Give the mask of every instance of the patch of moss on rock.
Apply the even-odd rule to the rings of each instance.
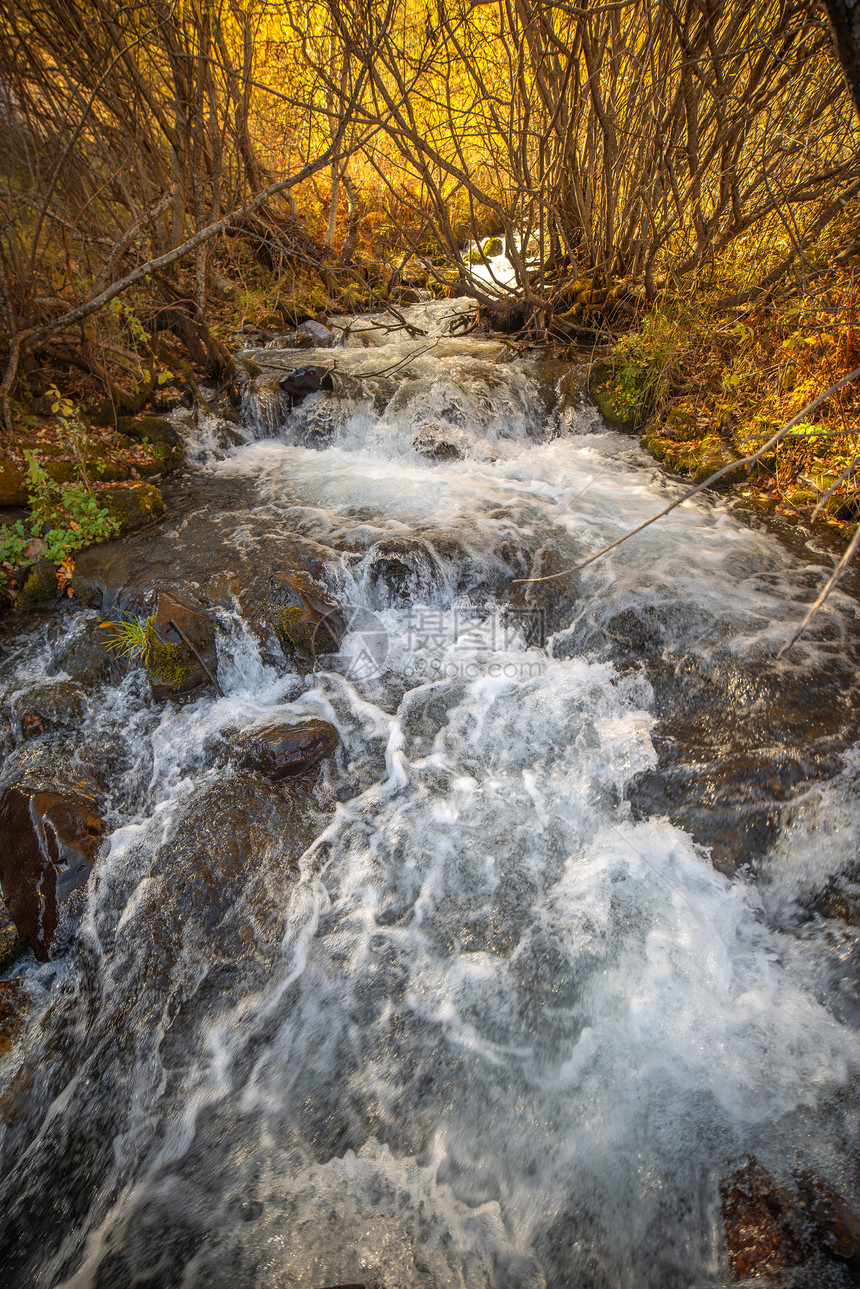
[[[141,416],[139,417],[119,417],[117,423],[117,430],[122,436],[146,443],[157,465],[163,473],[171,473],[180,467],[184,460],[184,444],[180,434],[169,420],[156,416]]]
[[[127,533],[143,527],[157,519],[165,512],[165,506],[161,492],[154,484],[142,482],[129,482],[110,487],[96,485],[94,491],[100,505],[107,509],[109,517],[118,523],[120,533]]]
[[[607,359],[593,363],[589,375],[589,394],[606,422],[612,429],[626,433],[634,432],[642,421],[632,408],[629,399],[616,383],[614,367]]]
[[[150,624],[147,633],[149,643],[146,664],[147,670],[151,678],[162,681],[174,691],[181,692],[191,678],[200,671],[200,665],[188,647],[181,643],[171,643],[163,641],[158,637]]]
[[[484,256],[493,257],[501,255],[504,250],[503,240],[499,237],[491,237],[484,242],[482,248]]]
[[[20,610],[52,607],[60,594],[55,566],[50,560],[42,559],[31,568],[22,587],[15,600],[15,607]]]
[[[26,505],[28,501],[28,495],[25,480],[25,470],[22,463],[10,454],[5,453],[0,456],[0,507]]]
[[[702,483],[725,467],[739,461],[739,453],[729,444],[715,436],[707,436],[701,440],[680,442],[664,434],[651,433],[644,436],[640,444],[657,460],[662,462],[670,469],[680,474],[689,475],[695,485]],[[713,484],[717,488],[726,488],[747,478],[746,470],[743,465],[739,465]]]

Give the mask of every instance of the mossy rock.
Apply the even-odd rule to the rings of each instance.
[[[39,608],[52,608],[60,595],[56,569],[53,563],[47,559],[41,559],[29,571],[15,601],[15,607],[20,610]]]
[[[120,534],[129,533],[146,526],[164,514],[165,506],[161,492],[154,484],[142,482],[127,482],[111,486],[95,485],[94,492],[101,506],[107,509],[109,517],[118,523]]]
[[[25,478],[25,469],[23,463],[9,453],[0,454],[0,507],[27,505],[28,497]]]
[[[601,360],[592,364],[589,375],[589,394],[606,422],[612,429],[625,433],[633,433],[641,423],[641,418],[631,411],[628,400],[614,384],[614,369],[608,360]]]
[[[171,473],[183,464],[185,451],[184,444],[181,436],[173,424],[165,418],[156,416],[141,416],[139,417],[119,417],[117,423],[117,430],[119,434],[140,442],[148,441],[149,449],[163,473]]]
[[[483,256],[490,257],[495,257],[504,253],[504,245],[502,239],[497,236],[486,239],[482,246]]]
[[[285,607],[271,606],[276,636],[284,652],[288,654],[298,654],[313,663],[319,655],[337,651],[338,645],[324,623],[318,623],[308,616],[304,607],[296,605]]]
[[[728,466],[732,466],[740,460],[739,455],[727,442],[715,437],[706,437],[701,442],[695,461],[691,462],[690,469],[691,478],[696,485],[703,483],[713,475]],[[748,474],[744,465],[737,465],[711,486],[719,489],[726,488],[746,480]]]
[[[663,436],[655,434],[649,435],[646,434],[640,441],[640,445],[652,455],[656,460],[661,461],[665,460],[666,454],[674,445],[673,441]]]

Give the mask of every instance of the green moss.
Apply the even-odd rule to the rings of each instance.
[[[57,599],[59,592],[55,567],[50,561],[42,560],[31,569],[15,601],[16,608],[22,610],[46,604],[53,604]]]
[[[160,680],[177,690],[181,688],[191,674],[200,670],[200,664],[187,646],[181,643],[170,643],[162,641],[155,631],[154,624],[150,621],[146,627],[147,643],[145,662],[150,677]]]
[[[494,257],[502,254],[504,249],[502,239],[498,237],[493,237],[487,239],[483,244],[482,250],[484,255],[488,257]]]
[[[280,644],[286,653],[297,653],[313,663],[320,654],[336,652],[338,648],[337,642],[324,625],[316,623],[307,616],[307,611],[301,606],[282,607],[273,605],[269,607],[274,619],[275,631]]]

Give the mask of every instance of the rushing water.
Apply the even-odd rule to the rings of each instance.
[[[510,578],[571,567],[664,504],[674,487],[550,376],[491,341],[446,335],[456,304],[409,309],[415,337],[362,320],[334,351],[257,353],[239,446],[220,449],[214,423],[195,431],[202,487],[159,540],[179,552],[210,528],[230,550],[254,551],[290,532],[335,552],[324,574],[352,625],[339,654],[307,674],[284,671],[243,625],[238,609],[221,611],[219,678],[225,696],[155,707],[140,670],[92,694],[73,753],[108,761],[109,845],[94,874],[79,939],[63,959],[22,967],[33,1005],[22,1043],[4,1064],[1,1261],[8,1285],[308,1288],[346,1282],[380,1286],[629,1289],[724,1285],[730,1278],[719,1210],[719,1181],[751,1153],[781,1180],[801,1166],[856,1201],[857,943],[849,921],[812,915],[819,892],[857,876],[857,761],[844,739],[853,695],[854,602],[840,596],[788,660],[776,658],[821,581],[820,560],[803,561],[711,499],[690,503],[580,574],[512,591]],[[182,865],[229,850],[251,807],[213,751],[223,733],[277,717],[322,717],[337,726],[343,745],[315,788],[281,814],[261,808],[249,835],[253,864],[212,917]],[[714,762],[752,742],[769,766],[802,765],[761,835],[752,831],[718,872],[701,840],[637,801],[636,786],[659,775],[658,749],[673,741],[685,760],[684,801],[707,815]],[[57,622],[8,639],[2,679],[6,705],[57,667]],[[334,389],[287,411],[274,378],[299,364],[334,366]],[[429,460],[414,444],[444,446]]]

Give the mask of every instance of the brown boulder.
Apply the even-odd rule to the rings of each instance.
[[[339,741],[339,735],[333,726],[323,720],[310,720],[299,724],[275,723],[245,731],[237,737],[234,758],[239,767],[263,775],[273,783],[296,776],[314,768],[319,762],[333,753]]]
[[[93,797],[83,786],[43,788],[20,782],[7,786],[0,796],[0,882],[9,912],[20,937],[42,962],[47,960],[60,945],[82,909],[85,887],[105,829]]]
[[[210,676],[216,676],[217,662],[214,623],[210,617],[174,593],[163,590],[158,593],[153,623],[153,637],[148,656],[147,667],[151,678],[153,697],[157,699],[184,696],[210,684]]]

